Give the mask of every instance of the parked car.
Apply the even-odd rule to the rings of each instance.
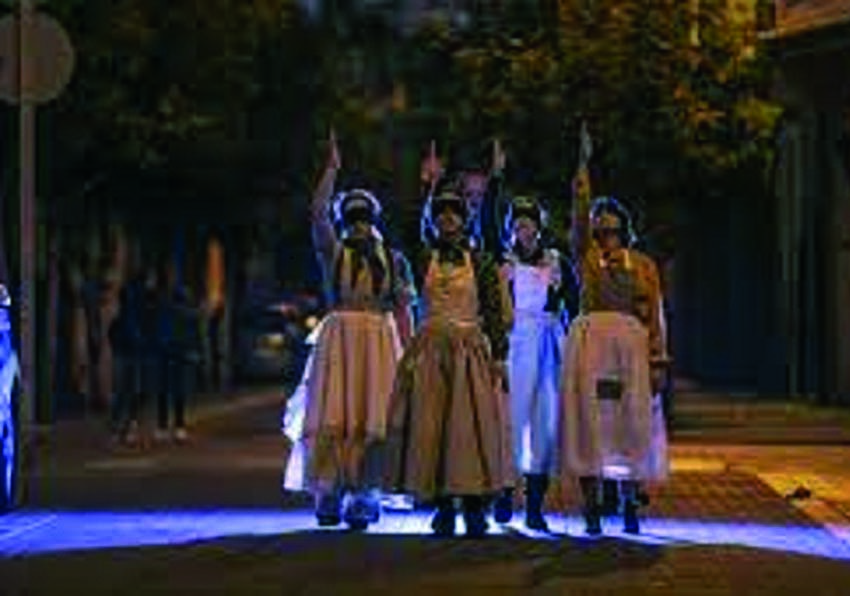
[[[0,512],[10,511],[15,503],[17,472],[17,448],[18,444],[17,415],[18,381],[18,363],[14,347],[11,320],[11,300],[5,285],[0,284],[0,464]]]
[[[236,376],[241,381],[281,381],[285,383],[298,382],[307,356],[305,340],[318,323],[321,314],[320,301],[313,294],[287,294],[276,299],[259,301],[244,308],[238,316],[237,335]]]

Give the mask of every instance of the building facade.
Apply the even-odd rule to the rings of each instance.
[[[774,348],[765,367],[766,377],[773,379],[777,390],[796,395],[809,396],[822,403],[850,405],[850,1],[842,0],[777,1],[775,26],[763,36],[778,63],[777,93],[787,112],[780,136],[775,173],[775,210],[771,217],[777,227],[775,246],[778,257],[772,309]]]

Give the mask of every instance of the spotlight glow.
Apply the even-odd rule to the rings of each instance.
[[[232,509],[215,511],[185,510],[118,512],[22,511],[0,518],[0,557],[128,547],[177,545],[236,536],[265,536],[318,531],[311,510],[292,511]],[[606,534],[620,539],[672,548],[697,545],[731,545],[850,561],[850,544],[841,540],[838,533],[823,528],[731,523],[710,523],[693,520],[652,518],[644,521],[641,536],[624,535],[620,530],[619,522],[604,525]],[[430,514],[418,513],[384,513],[380,522],[369,529],[368,534],[389,535],[430,535]],[[530,532],[519,521],[503,529],[493,524],[492,534],[519,533],[539,539],[554,540],[561,535],[582,536],[583,524],[581,518],[549,515],[553,535]],[[849,526],[835,529],[850,534]],[[463,522],[459,519],[458,531],[463,533]],[[326,529],[331,533],[341,530]]]

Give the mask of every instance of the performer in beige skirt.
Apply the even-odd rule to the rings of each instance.
[[[312,214],[314,242],[324,268],[330,311],[321,324],[300,391],[294,395],[284,429],[294,441],[293,453],[303,456],[303,469],[295,470],[299,458],[290,457],[284,485],[289,489],[310,488],[316,496],[316,515],[320,526],[332,526],[344,521],[354,529],[363,529],[380,518],[379,492],[382,467],[381,459],[389,401],[402,348],[393,313],[399,309],[398,299],[408,294],[400,287],[392,251],[383,243],[375,227],[381,206],[370,192],[358,189],[338,194],[334,203],[330,203],[340,160],[336,144],[332,137],[330,158],[314,197]],[[342,239],[338,238],[328,214],[331,210],[343,229]]]
[[[448,184],[426,203],[425,218],[433,228],[435,241],[425,249],[414,272],[421,290],[422,322],[399,366],[391,413],[388,489],[415,495],[420,502],[433,502],[437,509],[431,525],[436,535],[454,535],[456,520],[455,498],[461,501],[467,536],[482,536],[488,529],[486,514],[489,499],[514,483],[508,404],[503,388],[509,318],[507,293],[494,259],[471,248],[468,234],[464,232],[467,207],[453,185]]]
[[[601,533],[600,485],[603,478],[620,480],[623,503],[624,531],[639,533],[637,510],[641,482],[663,482],[667,474],[667,460],[657,455],[666,452],[666,436],[658,436],[654,419],[663,416],[653,385],[660,384],[667,359],[658,269],[649,257],[631,247],[633,238],[628,214],[620,204],[610,199],[599,200],[591,207],[589,179],[586,168],[581,168],[576,178],[573,211],[573,241],[581,286],[580,316],[571,324],[564,352],[561,423],[561,471],[563,479],[578,478],[584,496],[586,531],[592,535]]]

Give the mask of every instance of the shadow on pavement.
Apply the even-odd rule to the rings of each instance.
[[[237,593],[254,594],[277,593],[336,593],[354,586],[402,590],[408,585],[442,590],[462,587],[506,589],[520,593],[558,578],[587,578],[631,570],[644,570],[656,564],[663,555],[663,547],[609,539],[586,540],[573,537],[556,537],[548,540],[517,536],[490,536],[485,539],[440,539],[428,536],[376,535],[318,531],[274,536],[238,536],[174,546],[73,552],[0,561],[5,593],[46,594],[84,580],[86,576],[93,580],[85,593]]]

